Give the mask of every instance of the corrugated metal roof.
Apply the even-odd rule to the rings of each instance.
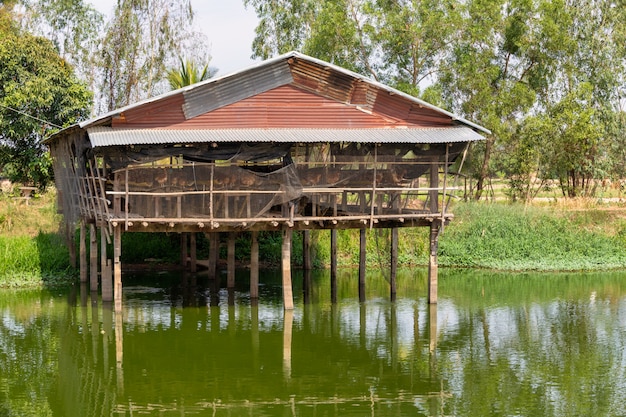
[[[347,129],[214,129],[192,130],[157,129],[118,129],[100,126],[87,129],[89,138],[93,147],[101,147],[127,145],[153,145],[220,142],[247,142],[251,143],[266,142],[297,143],[332,142],[382,143],[439,143],[470,142],[485,139],[471,128],[462,126],[443,128]]]
[[[225,78],[211,83],[205,83],[194,89],[190,89],[184,92],[185,102],[183,109],[186,118],[190,119],[197,116],[234,103],[292,82],[293,78],[287,60],[281,60],[262,67],[255,67],[247,71],[245,76]]]

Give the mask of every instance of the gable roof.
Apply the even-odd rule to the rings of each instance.
[[[281,128],[298,129],[332,129],[338,135],[337,129],[352,128],[372,132],[383,129],[400,128],[409,130],[395,135],[390,131],[383,136],[375,133],[371,138],[372,143],[382,138],[394,142],[441,142],[443,133],[432,128],[452,128],[449,142],[481,140],[490,130],[424,101],[361,75],[321,60],[296,52],[289,52],[228,75],[211,79],[126,106],[80,123],[70,128],[88,129],[89,135],[100,134],[99,146],[118,144],[195,142],[199,136],[181,132],[169,135],[160,133],[158,138],[150,139],[148,133],[140,134],[136,129],[213,130],[212,141],[225,141],[233,135],[216,132],[240,128],[271,130],[277,135],[273,141],[286,141],[288,136],[280,132]],[[271,135],[255,135],[258,141],[266,141]],[[259,120],[260,110],[252,114],[254,108],[263,110],[263,124]],[[410,131],[416,134],[413,139],[406,139]],[[62,130],[51,137],[47,142],[62,134]],[[275,104],[283,98],[282,108]],[[424,135],[429,129],[433,135]],[[298,110],[298,100],[303,103]],[[103,130],[95,127],[110,127]],[[131,135],[130,128],[137,134]]]

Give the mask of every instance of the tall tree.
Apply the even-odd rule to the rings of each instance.
[[[181,49],[192,39],[193,35],[190,29],[193,19],[193,12],[190,0],[183,0],[176,2],[168,0],[119,0],[113,18],[107,25],[100,52],[103,88],[101,100],[109,110],[161,93],[167,89],[166,78],[167,70],[181,53]]]
[[[87,117],[92,97],[84,84],[78,81],[67,62],[60,57],[52,43],[44,38],[33,36],[19,28],[7,11],[0,5],[0,162],[4,174],[14,181],[33,184],[43,188],[50,179],[51,172],[46,150],[39,141],[58,127],[67,126]]]
[[[95,56],[104,22],[104,16],[92,6],[83,0],[21,0],[25,13],[23,24],[26,29],[35,34],[46,38],[53,42],[61,57],[75,68],[76,75],[87,82],[92,90],[96,89],[95,70]]]

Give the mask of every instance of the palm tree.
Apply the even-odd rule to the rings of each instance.
[[[210,68],[208,63],[200,70],[192,60],[184,60],[180,57],[180,69],[170,69],[167,73],[167,78],[172,89],[176,89],[203,81],[212,77],[216,72],[216,68]]]

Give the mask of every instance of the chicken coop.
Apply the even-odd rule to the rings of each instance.
[[[103,298],[121,302],[121,234],[136,232],[181,233],[185,260],[189,256],[194,270],[200,263],[214,273],[218,256],[216,243],[221,232],[229,235],[229,284],[236,233],[251,232],[251,298],[258,297],[258,231],[275,231],[283,233],[283,293],[285,308],[293,308],[290,257],[293,231],[303,231],[306,248],[309,230],[330,230],[332,251],[336,251],[336,230],[345,229],[361,230],[361,252],[365,253],[365,234],[373,228],[391,228],[392,271],[397,260],[397,229],[403,227],[430,227],[429,301],[436,302],[437,241],[441,228],[453,218],[447,205],[458,189],[456,178],[471,143],[484,139],[487,129],[385,85],[329,63],[293,51],[223,77],[212,79],[133,104],[62,130],[46,140],[53,159],[59,207],[70,230],[81,229],[80,251],[81,279],[90,281],[93,289],[101,285]],[[195,260],[195,234],[204,232],[211,243],[209,261]],[[113,259],[106,259],[106,250],[97,258],[98,246],[113,245]],[[358,280],[360,288],[365,285],[364,258]],[[331,255],[331,286],[336,267],[336,253]],[[393,275],[391,294],[395,294]]]

